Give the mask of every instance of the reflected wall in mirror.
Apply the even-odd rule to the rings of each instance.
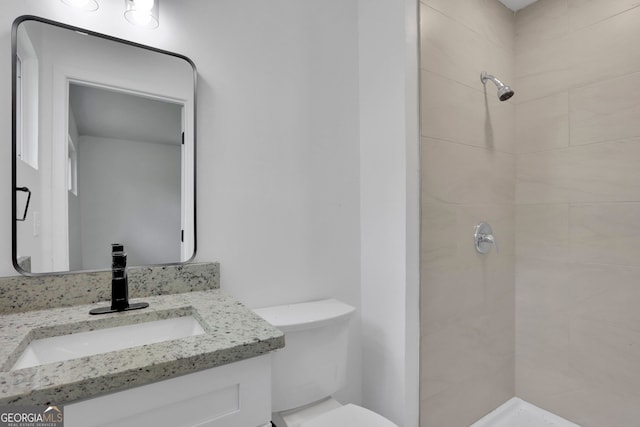
[[[110,268],[110,243],[124,243],[130,265],[154,265],[186,262],[194,256],[196,247],[195,200],[195,66],[186,57],[27,15],[16,19],[13,28],[13,264],[22,274],[41,274]]]

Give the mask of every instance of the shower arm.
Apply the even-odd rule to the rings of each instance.
[[[481,80],[483,84],[486,84],[486,80],[491,80],[498,88],[506,86],[504,83],[494,76],[484,71],[481,74]]]

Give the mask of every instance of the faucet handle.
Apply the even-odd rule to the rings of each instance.
[[[496,253],[498,253],[498,245],[493,233],[491,226],[485,222],[481,222],[474,228],[474,240],[476,251],[484,255],[490,251],[492,245],[496,246]]]

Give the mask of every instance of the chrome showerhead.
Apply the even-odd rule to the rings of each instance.
[[[486,84],[486,80],[490,80],[497,86],[498,90],[497,94],[500,101],[505,101],[509,99],[514,95],[514,91],[507,85],[504,84],[498,79],[494,76],[489,74],[484,70],[481,74],[481,80],[483,84]]]

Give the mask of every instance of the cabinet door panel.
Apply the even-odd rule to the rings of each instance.
[[[271,390],[270,355],[264,355],[250,359],[115,393],[71,404],[65,406],[65,426],[70,427],[241,427],[264,425],[270,420],[271,410]]]

